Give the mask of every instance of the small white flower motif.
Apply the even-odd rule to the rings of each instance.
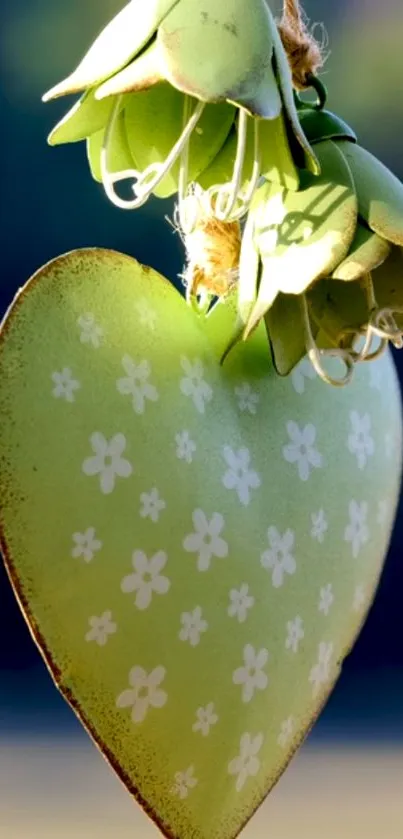
[[[389,432],[388,431],[385,435],[384,440],[385,448],[385,452],[387,459],[391,459],[393,455],[396,448],[394,442],[393,435]]]
[[[295,719],[291,716],[282,722],[279,737],[278,735],[277,742],[280,747],[286,748],[294,733],[295,729]]]
[[[148,493],[142,493],[140,497],[141,504],[140,515],[143,518],[150,518],[154,523],[158,522],[161,513],[166,507],[166,502],[160,498],[158,490],[155,488]]]
[[[377,522],[380,526],[384,526],[388,520],[389,512],[389,503],[386,499],[378,501],[378,507]]]
[[[269,527],[267,534],[270,548],[261,554],[261,564],[263,568],[272,571],[272,581],[273,587],[278,588],[283,585],[285,574],[292,575],[296,572],[296,561],[292,553],[295,537],[294,532],[288,528],[282,536],[275,527]]]
[[[287,622],[287,635],[285,645],[286,649],[290,650],[294,653],[298,652],[300,641],[302,641],[305,635],[302,618],[298,616],[293,620]]]
[[[193,647],[197,646],[200,642],[201,634],[205,632],[208,628],[208,623],[202,618],[202,609],[198,606],[191,612],[186,612],[181,615],[181,621],[182,627],[179,633],[179,638],[181,641],[188,642]]]
[[[175,775],[174,780],[175,782],[171,790],[172,794],[177,796],[182,800],[188,797],[190,790],[197,786],[198,781],[194,774],[194,767],[192,764],[187,770],[178,772]]]
[[[356,456],[359,470],[363,470],[367,464],[368,458],[374,454],[375,448],[374,441],[371,435],[371,419],[368,413],[361,416],[357,411],[350,411],[351,432],[350,432],[347,443],[349,451]]]
[[[312,693],[315,698],[320,691],[322,685],[326,684],[329,680],[330,676],[330,669],[334,648],[332,643],[320,642],[318,650],[318,661],[310,671],[309,680],[313,687]]]
[[[353,602],[353,610],[356,612],[360,612],[366,601],[366,596],[364,586],[360,584],[355,587]]]
[[[142,611],[147,609],[150,605],[154,594],[164,595],[170,590],[170,579],[160,573],[165,567],[168,558],[166,553],[162,551],[157,552],[149,559],[143,551],[137,550],[132,555],[132,565],[135,572],[123,578],[121,582],[121,589],[123,593],[129,593],[136,592],[135,604],[138,609]]]
[[[124,435],[120,433],[116,434],[108,443],[104,435],[99,432],[94,432],[90,438],[90,442],[94,455],[83,462],[82,469],[83,473],[88,476],[92,476],[99,475],[101,492],[106,495],[112,493],[115,487],[115,481],[116,477],[127,478],[132,474],[133,470],[132,466],[129,461],[122,457],[126,447],[126,439]]]
[[[150,708],[161,708],[166,704],[168,697],[167,693],[160,687],[166,676],[166,669],[162,666],[157,667],[148,674],[141,666],[134,666],[129,673],[129,682],[130,688],[125,690],[117,697],[116,704],[119,709],[132,707],[131,716],[132,722],[136,724],[143,722]]]
[[[215,512],[209,521],[204,512],[198,508],[193,512],[192,517],[194,528],[194,532],[186,536],[183,541],[183,546],[185,551],[198,554],[197,569],[202,572],[207,571],[210,567],[211,561],[213,557],[224,558],[228,556],[228,544],[221,536],[225,523],[222,515]]]
[[[323,508],[318,511],[311,514],[311,521],[312,525],[311,530],[311,537],[320,543],[324,542],[325,535],[328,529],[328,524]]]
[[[83,533],[74,533],[72,537],[74,544],[71,554],[72,558],[78,558],[83,557],[84,561],[88,563],[92,561],[94,554],[102,548],[102,542],[96,538],[95,529],[96,528],[90,527]]]
[[[369,532],[367,524],[368,506],[367,502],[363,502],[359,503],[352,499],[349,504],[349,516],[350,520],[345,529],[344,536],[344,540],[351,544],[353,558],[357,558],[362,547],[368,542],[369,536]]]
[[[85,637],[86,642],[91,642],[95,641],[99,646],[105,646],[110,635],[116,633],[117,629],[117,624],[112,619],[112,613],[108,610],[99,617],[94,616],[89,619],[90,628]]]
[[[185,396],[191,398],[196,409],[201,414],[205,413],[206,403],[211,402],[213,395],[213,391],[211,387],[204,379],[204,365],[200,359],[195,359],[192,363],[187,357],[181,357],[181,365],[185,375],[180,382],[180,390]]]
[[[158,316],[154,309],[150,306],[149,302],[144,298],[140,298],[136,303],[135,307],[139,318],[140,324],[144,326],[151,331],[155,331]]]
[[[319,598],[318,611],[322,613],[327,617],[334,601],[334,597],[332,584],[330,583],[320,589],[320,594]]]
[[[189,431],[184,431],[179,433],[175,435],[176,447],[176,455],[178,459],[183,460],[190,464],[193,460],[193,456],[196,451],[196,445],[190,437]]]
[[[239,590],[233,588],[229,593],[230,603],[228,607],[228,615],[231,617],[235,617],[240,623],[244,623],[247,619],[249,610],[254,606],[255,598],[249,594],[249,586],[245,583],[243,583]]]
[[[255,777],[259,771],[261,763],[258,755],[263,744],[264,737],[262,733],[253,736],[249,733],[244,733],[240,740],[240,754],[228,763],[228,774],[237,776],[236,785],[237,792],[241,791],[249,777]]]
[[[240,503],[244,506],[248,506],[251,500],[250,495],[250,490],[259,488],[261,484],[261,480],[257,472],[250,468],[251,460],[249,449],[243,448],[235,453],[229,446],[225,446],[223,452],[224,458],[228,467],[222,479],[223,486],[230,490],[235,490],[238,496]]]
[[[159,395],[156,387],[150,383],[151,369],[150,363],[146,360],[142,360],[137,364],[129,355],[125,355],[122,360],[122,366],[127,376],[116,381],[116,386],[118,391],[122,396],[132,396],[132,406],[135,413],[139,415],[144,414],[147,400],[154,402],[158,401]]]
[[[52,392],[53,396],[57,399],[63,399],[68,402],[71,403],[75,402],[75,392],[82,387],[79,381],[73,378],[72,372],[70,368],[65,367],[61,372],[55,372],[50,375],[54,386]]]
[[[238,400],[238,404],[239,410],[243,413],[247,412],[252,415],[256,415],[258,406],[260,399],[260,395],[252,390],[250,383],[246,382],[235,388],[235,394]]]
[[[291,442],[284,446],[282,450],[284,459],[288,462],[297,465],[299,477],[303,481],[307,481],[310,476],[312,468],[320,468],[324,465],[322,456],[315,447],[316,435],[316,429],[314,425],[310,423],[302,429],[294,422],[290,421],[286,426],[288,435]]]
[[[244,648],[243,654],[244,664],[233,672],[233,683],[237,685],[242,685],[242,701],[245,703],[251,702],[256,690],[265,690],[268,684],[268,677],[264,670],[269,658],[269,654],[267,650],[263,648],[257,652],[252,645],[248,644]]]
[[[209,735],[211,727],[213,726],[218,722],[219,718],[215,710],[214,702],[210,702],[206,707],[200,707],[196,713],[196,721],[192,727],[193,732],[200,732],[204,738]]]
[[[77,323],[78,326],[81,331],[80,338],[81,343],[86,344],[91,344],[96,349],[100,348],[104,335],[103,329],[96,323],[95,316],[91,313],[87,313],[78,318]]]
[[[309,379],[313,380],[316,376],[315,371],[309,359],[305,357],[293,370],[291,374],[291,381],[295,391],[301,395],[305,392],[305,380]]]

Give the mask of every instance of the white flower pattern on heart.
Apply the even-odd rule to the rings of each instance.
[[[311,669],[309,677],[309,681],[312,685],[312,694],[314,698],[319,694],[321,687],[329,682],[331,663],[334,650],[334,645],[332,643],[320,642],[318,650],[318,658],[317,662]]]
[[[146,298],[140,298],[136,303],[135,307],[139,318],[140,324],[145,327],[151,331],[155,331],[156,325],[158,318],[156,311],[150,305]]]
[[[191,399],[198,413],[205,414],[206,403],[211,402],[213,395],[213,391],[211,387],[204,379],[204,365],[200,359],[196,359],[192,362],[187,357],[182,357],[181,362],[182,369],[185,375],[180,382],[180,389],[183,395]]]
[[[95,642],[100,646],[105,646],[108,640],[110,635],[116,633],[117,629],[117,625],[113,620],[111,611],[109,610],[103,613],[100,617],[94,616],[89,619],[90,630],[85,634],[85,640],[88,642]]]
[[[157,489],[153,488],[149,493],[142,493],[140,497],[141,506],[140,511],[140,516],[143,518],[148,518],[155,523],[159,521],[161,512],[166,509],[166,502],[161,498]]]
[[[54,386],[52,392],[53,396],[57,399],[63,399],[67,402],[71,403],[75,402],[75,392],[80,389],[81,385],[79,381],[73,378],[71,368],[65,367],[59,372],[54,372],[50,375]]]
[[[252,390],[251,383],[245,382],[235,388],[235,394],[237,398],[238,406],[241,413],[248,413],[251,415],[256,415],[258,406],[260,399],[260,394]]]
[[[355,589],[353,600],[353,611],[360,612],[365,604],[366,598],[365,590],[363,584],[358,584]]]
[[[242,735],[240,742],[240,751],[238,756],[229,762],[228,767],[228,773],[236,777],[236,789],[239,793],[243,788],[248,778],[256,776],[260,770],[261,762],[258,756],[263,744],[264,736],[262,732],[254,736],[247,732]]]
[[[183,431],[175,435],[176,449],[176,455],[179,460],[183,460],[189,464],[193,462],[193,457],[195,453],[197,448],[195,442],[191,439],[188,430]]]
[[[112,493],[115,487],[116,477],[127,478],[131,476],[133,468],[130,462],[122,457],[126,447],[126,439],[124,435],[120,433],[116,434],[108,443],[104,435],[99,432],[94,432],[90,438],[90,442],[94,455],[83,462],[82,469],[83,473],[87,476],[94,476],[99,475],[101,492],[106,495]]]
[[[225,446],[223,452],[224,458],[228,467],[222,479],[223,486],[229,490],[235,490],[238,496],[240,503],[244,506],[248,506],[251,499],[251,490],[261,487],[261,479],[257,472],[251,468],[251,457],[248,449],[243,448],[235,453],[229,446]]]
[[[94,557],[94,554],[102,548],[102,542],[96,537],[95,528],[90,526],[84,533],[74,533],[72,537],[74,546],[70,555],[74,558],[83,558],[86,563],[91,562]]]
[[[294,653],[298,652],[300,642],[302,641],[305,635],[302,617],[298,616],[293,620],[287,622],[287,635],[285,645],[286,649],[290,650]]]
[[[291,374],[291,380],[294,390],[301,396],[305,391],[305,387],[306,379],[315,379],[316,373],[309,359],[306,356],[293,370]]]
[[[321,545],[324,541],[325,535],[328,529],[328,522],[325,514],[323,508],[318,511],[311,514],[311,534],[312,538],[319,542]]]
[[[77,323],[80,330],[80,341],[84,344],[90,344],[95,349],[99,349],[103,341],[104,335],[103,329],[97,324],[95,317],[93,313],[86,313],[78,318]]]
[[[334,600],[333,588],[331,583],[330,583],[320,589],[319,601],[318,606],[318,611],[322,613],[327,617],[333,604]]]
[[[249,611],[254,605],[255,599],[249,592],[249,584],[243,583],[239,590],[233,588],[229,593],[230,603],[228,607],[228,613],[229,617],[236,617],[239,623],[244,623],[248,616]]]
[[[165,568],[168,558],[166,552],[160,551],[155,554],[149,559],[145,553],[140,550],[135,550],[132,556],[132,565],[135,572],[124,577],[121,582],[121,589],[124,594],[136,592],[135,604],[138,609],[142,611],[148,609],[152,601],[153,594],[165,595],[170,590],[170,579],[160,573]]]
[[[186,612],[181,615],[181,621],[182,627],[179,633],[179,639],[184,642],[188,642],[193,647],[198,646],[200,642],[202,633],[206,632],[208,628],[208,624],[206,620],[203,619],[201,606],[197,606],[192,612]]]
[[[151,374],[151,364],[146,360],[136,363],[129,355],[125,355],[122,360],[122,366],[127,375],[123,378],[117,380],[116,385],[118,392],[124,396],[130,396],[132,399],[132,406],[135,413],[141,415],[145,413],[146,401],[157,402],[159,398],[157,388],[149,381]]]
[[[310,423],[301,429],[296,422],[289,421],[286,426],[287,432],[291,442],[283,446],[283,456],[285,460],[291,464],[297,464],[298,472],[299,476],[302,481],[308,481],[312,469],[317,469],[323,467],[323,457],[315,447],[316,437],[316,429],[314,425]]]
[[[119,709],[125,709],[131,707],[131,719],[134,724],[138,724],[143,722],[151,708],[160,709],[166,704],[168,697],[167,693],[160,687],[166,676],[166,669],[162,666],[157,667],[149,673],[141,666],[135,666],[130,670],[129,677],[129,689],[124,690],[117,698],[116,705]]]
[[[367,524],[368,506],[367,502],[358,502],[352,499],[349,504],[349,522],[345,529],[344,536],[344,540],[351,544],[352,553],[354,560],[358,557],[362,547],[368,542],[369,536],[369,532]]]
[[[193,724],[192,729],[194,733],[200,732],[203,737],[207,737],[210,733],[210,729],[217,724],[219,718],[216,712],[215,707],[213,702],[210,702],[207,706],[198,708],[196,714],[196,722]]]
[[[263,648],[257,652],[251,644],[247,644],[244,648],[243,654],[244,662],[242,666],[233,672],[233,684],[242,686],[242,702],[249,703],[253,698],[256,690],[265,690],[268,685],[268,677],[264,670],[269,658],[269,654],[267,650]]]
[[[295,731],[295,727],[296,725],[294,717],[291,716],[282,722],[279,735],[277,739],[278,745],[282,748],[286,748],[288,745]]]
[[[350,412],[350,417],[351,429],[347,443],[349,451],[356,456],[358,467],[360,470],[364,469],[369,459],[374,453],[375,449],[373,437],[371,435],[371,419],[368,413],[361,415],[355,410]]]
[[[198,554],[197,568],[201,572],[207,571],[210,567],[212,557],[223,558],[228,557],[228,545],[221,535],[225,525],[222,514],[214,513],[210,521],[202,510],[196,509],[192,515],[194,532],[186,536],[183,541],[183,546],[186,552]]]
[[[270,526],[267,533],[270,548],[261,554],[261,563],[262,567],[272,572],[272,584],[274,588],[278,588],[283,585],[286,574],[291,575],[295,573],[297,565],[291,549],[294,547],[295,535],[293,531],[289,528],[282,536],[279,532],[276,527]]]
[[[186,799],[189,795],[190,791],[198,785],[198,781],[194,774],[194,766],[190,765],[187,770],[176,772],[174,779],[174,784],[172,788],[172,794],[177,796],[182,800]]]

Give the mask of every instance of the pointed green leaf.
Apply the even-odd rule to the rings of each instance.
[[[281,115],[273,120],[259,120],[259,141],[261,157],[261,168],[262,176],[291,190],[296,190],[299,186],[299,174],[292,157],[285,129],[284,119]],[[224,144],[209,166],[198,177],[199,184],[205,189],[217,184],[228,183],[232,178],[237,146],[237,135],[235,126],[233,126]],[[247,138],[243,172],[242,190],[246,191],[250,182],[254,160],[254,128],[253,121],[249,119],[247,129]]]
[[[392,247],[390,255],[386,261],[376,270],[372,276],[374,291],[377,303],[380,309],[387,308],[391,309],[395,314],[395,318],[399,328],[403,328],[403,249],[396,247]]]
[[[103,99],[118,94],[146,90],[164,79],[161,73],[161,62],[158,43],[155,39],[149,47],[123,69],[99,86],[96,93],[97,99]]]
[[[332,139],[338,140],[343,139],[355,142],[357,138],[353,130],[348,124],[338,116],[327,110],[314,108],[303,108],[297,112],[303,130],[309,142],[314,144],[323,140]]]
[[[111,173],[115,173],[134,168],[134,162],[128,144],[124,118],[124,114],[122,111],[116,119],[113,133],[111,139],[108,157],[108,168]],[[106,130],[102,129],[87,139],[87,155],[92,175],[95,180],[100,183],[102,182],[101,167],[100,161],[105,132]]]
[[[352,243],[348,256],[340,264],[332,274],[332,278],[347,281],[352,281],[357,280],[374,270],[386,260],[390,252],[390,246],[386,241],[361,224],[358,224],[355,237]]]
[[[403,184],[376,158],[372,154],[356,144],[341,141],[339,145],[351,169],[356,187],[359,205],[359,212],[373,231],[383,238],[396,245],[403,245]]]
[[[75,71],[65,80],[54,87],[43,97],[44,101],[71,93],[75,93],[98,84],[123,68],[147,43],[156,31],[162,20],[178,2],[178,0],[148,0],[144,4],[143,0],[131,0],[108,24],[95,41]]]
[[[358,282],[347,283],[339,280],[321,279],[307,294],[310,315],[312,321],[334,346],[339,346],[344,337],[348,339],[349,333],[358,331],[368,323],[369,312],[367,299],[364,291]]]
[[[251,5],[246,15],[244,0],[228,0],[224,3],[216,0],[203,0],[196,11],[194,0],[182,0],[161,24],[157,35],[166,79],[179,89],[204,101],[231,101],[242,106],[251,113],[270,118],[278,116],[281,110],[281,101],[270,58],[272,54],[272,15],[264,0],[258,0]]]
[[[320,164],[306,137],[300,122],[298,112],[295,104],[291,72],[288,60],[275,22],[272,20],[271,30],[272,34],[274,52],[275,68],[283,102],[290,125],[292,131],[303,150],[304,154],[306,168],[314,174],[318,175],[320,172]]]
[[[52,146],[84,140],[105,127],[110,117],[115,103],[114,99],[99,101],[95,98],[95,88],[84,94],[81,98],[54,128],[48,138],[48,143]],[[122,108],[124,103],[122,98]]]
[[[128,96],[125,112],[125,118],[127,137],[132,156],[136,164],[136,168],[142,171],[152,164],[164,162],[183,130],[183,113],[185,100],[183,94],[167,83],[161,83],[147,90]],[[227,137],[234,119],[235,111],[234,107],[225,102],[215,105],[207,105],[191,138],[189,148],[189,181],[196,180],[200,172],[207,167],[221,149]],[[177,162],[156,189],[154,194],[163,199],[178,190],[179,162]]]
[[[253,213],[254,221],[254,241],[263,264],[263,273],[256,304],[247,323],[246,336],[254,329],[257,323],[266,313],[279,292],[297,294],[304,292],[314,281],[331,273],[347,254],[355,232],[357,219],[357,202],[350,172],[343,156],[333,142],[326,141],[317,145],[317,150],[322,172],[318,178],[305,174],[299,192],[287,191],[276,185],[267,183],[258,191]]]
[[[287,376],[306,354],[306,340],[304,323],[299,296],[279,294],[271,307],[265,316],[265,323],[271,348],[274,366],[280,376]],[[313,328],[314,336],[318,330]]]

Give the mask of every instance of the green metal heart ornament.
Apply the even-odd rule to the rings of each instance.
[[[166,836],[178,839],[234,839],[273,786],[316,718],[362,625],[379,579],[395,513],[401,469],[401,424],[399,388],[390,354],[359,367],[348,389],[327,388],[305,360],[286,379],[276,375],[269,357],[264,323],[220,365],[220,358],[234,326],[237,304],[219,303],[206,318],[197,315],[165,279],[126,256],[97,249],[72,252],[38,271],[18,296],[2,325],[0,345],[1,544],[8,572],[35,639],[58,686],[122,780]]]

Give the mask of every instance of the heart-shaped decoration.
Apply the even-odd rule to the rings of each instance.
[[[167,836],[183,839],[233,839],[281,774],[329,694],[373,597],[388,543],[399,487],[401,440],[400,402],[395,371],[389,354],[369,365],[361,364],[350,388],[335,389],[324,386],[304,361],[288,379],[276,376],[269,359],[264,325],[220,367],[219,358],[233,327],[231,310],[222,304],[204,321],[193,313],[170,283],[128,257],[103,250],[84,250],[61,257],[40,271],[19,295],[3,325],[0,350],[2,546],[10,576],[34,635],[58,685],[119,775]]]

